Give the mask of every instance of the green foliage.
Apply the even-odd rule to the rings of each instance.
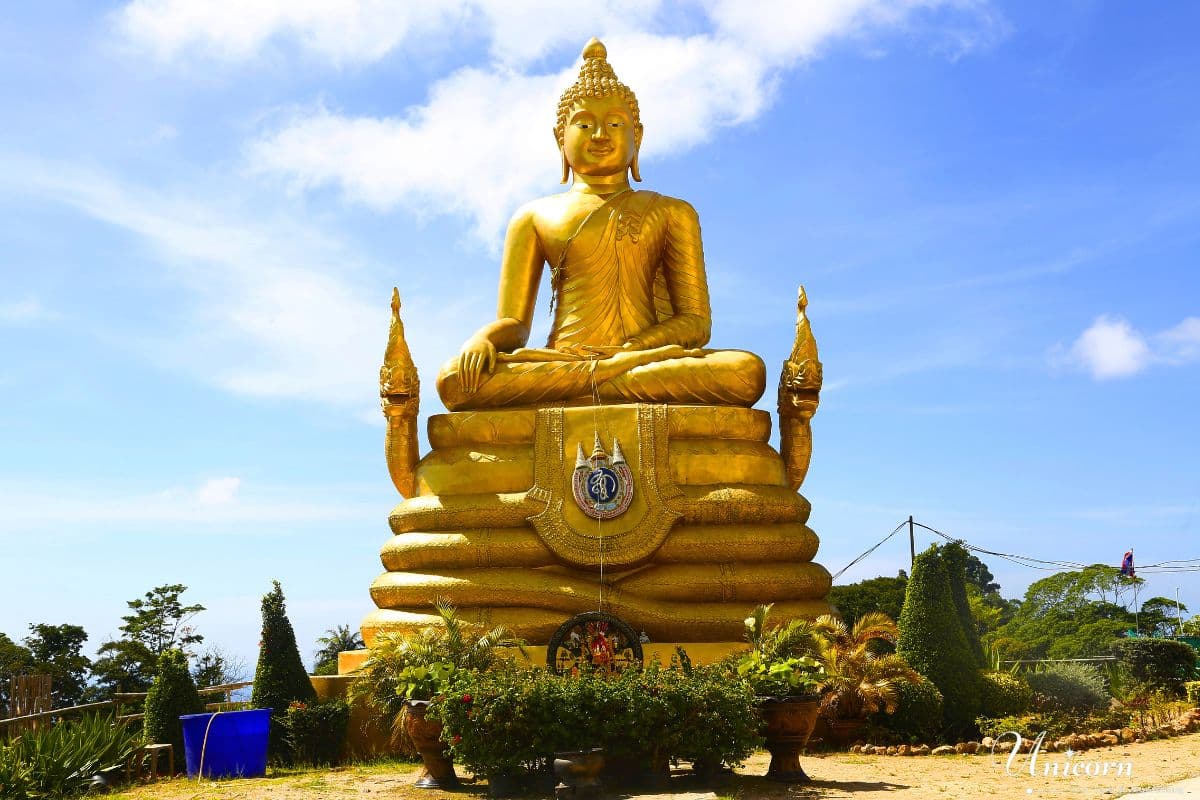
[[[1183,604],[1177,604],[1176,600],[1164,597],[1153,597],[1143,602],[1138,615],[1138,624],[1141,630],[1155,637],[1169,637],[1180,633],[1180,622],[1182,615],[1188,613],[1188,607]]]
[[[297,701],[292,702],[285,713],[279,719],[292,761],[299,764],[330,765],[339,763],[343,759],[350,713],[350,707],[346,702],[336,700],[317,704],[308,704]]]
[[[814,696],[818,694],[822,683],[823,667],[817,659],[809,656],[792,657],[768,662],[763,660],[758,652],[752,651],[738,662],[737,674],[749,683],[756,696],[763,697]]]
[[[534,772],[555,752],[596,747],[604,747],[608,759],[646,766],[675,757],[712,764],[738,764],[760,744],[754,697],[748,686],[720,668],[709,666],[662,668],[656,664],[610,676],[588,673],[575,676],[557,676],[540,669],[525,669],[507,663],[487,672],[459,671],[450,688],[433,702],[429,714],[444,723],[443,738],[450,744],[455,761],[477,774]]]
[[[88,673],[92,662],[82,654],[82,647],[89,637],[81,626],[66,624],[57,625],[41,624],[30,624],[31,635],[23,640],[32,658],[28,668],[31,674],[46,674],[52,676],[52,695],[56,708],[82,704],[86,694]]]
[[[1182,627],[1183,635],[1190,636],[1200,636],[1200,614],[1197,614],[1183,621]]]
[[[122,724],[115,723],[111,716],[86,716],[24,733],[0,749],[0,786],[5,790],[0,795],[5,798],[37,800],[65,797],[84,793],[92,776],[98,773],[123,766],[139,744],[137,735]]]
[[[147,743],[171,743],[176,753],[184,753],[182,725],[179,719],[180,715],[202,713],[204,709],[204,703],[188,670],[187,658],[181,650],[168,650],[159,657],[158,672],[149,688],[145,705],[144,734]]]
[[[942,694],[928,678],[921,676],[917,682],[899,682],[896,687],[898,702],[896,711],[892,714],[879,713],[871,716],[872,723],[884,728],[910,743],[933,743],[940,740],[940,733],[943,727],[944,703]]]
[[[822,634],[819,640],[818,657],[824,670],[822,681],[822,708],[825,715],[843,719],[858,719],[881,710],[887,713],[895,712],[898,701],[897,687],[901,682],[918,682],[919,676],[902,657],[893,652],[877,653],[878,644],[894,645],[898,636],[898,627],[892,619],[878,612],[869,612],[857,620],[852,629],[831,616],[819,616],[815,624]]]
[[[902,608],[908,579],[902,575],[897,577],[878,577],[850,584],[831,587],[828,597],[829,602],[838,610],[847,625],[853,625],[861,616],[874,611],[883,613],[893,619],[898,618]]]
[[[318,638],[317,642],[319,646],[315,653],[314,670],[314,675],[336,675],[338,670],[338,654],[342,652],[362,649],[365,645],[359,631],[351,629],[350,625],[340,625],[325,631],[326,635]]]
[[[1046,665],[1042,668],[1024,675],[1034,693],[1033,704],[1038,711],[1060,711],[1082,713],[1108,707],[1110,699],[1103,673],[1097,668],[1081,663],[1066,662]]]
[[[1033,690],[1022,676],[1006,672],[986,672],[981,675],[981,712],[983,716],[991,718],[1023,714],[1029,710],[1033,700]]]
[[[1132,679],[1149,687],[1165,689],[1181,696],[1186,681],[1195,676],[1197,653],[1187,644],[1169,639],[1153,638],[1131,638],[1118,641],[1115,650]]]
[[[0,633],[0,717],[9,717],[9,691],[11,678],[26,673],[32,661],[32,655],[29,649],[16,643],[5,634]]]
[[[1195,708],[1200,708],[1200,681],[1189,681],[1184,684],[1187,700]]]
[[[942,546],[939,551],[950,585],[951,595],[967,644],[979,667],[985,667],[987,662],[971,608],[967,587],[967,564],[971,556],[961,544],[954,542]]]
[[[315,691],[302,663],[291,623],[287,616],[284,596],[279,581],[273,581],[273,589],[262,598],[262,627],[259,656],[250,704],[256,708],[271,708],[275,716],[282,716],[293,701],[314,703],[316,699]],[[287,748],[280,725],[271,725],[269,751],[272,758],[287,759]]]
[[[381,634],[375,641],[368,660],[364,663],[350,689],[351,699],[364,698],[394,724],[399,723],[405,701],[410,699],[427,700],[440,691],[448,678],[457,671],[486,671],[497,662],[499,648],[515,648],[524,653],[524,642],[513,637],[507,629],[498,627],[475,638],[467,625],[460,620],[454,607],[442,599],[433,604],[443,624],[429,627],[414,635]]]
[[[192,646],[201,643],[204,639],[187,623],[206,608],[201,605],[184,605],[180,599],[187,587],[181,584],[168,584],[153,588],[142,597],[126,602],[131,613],[122,617],[121,637],[101,644],[93,671],[98,685],[111,692],[134,692],[146,690],[155,675],[159,655],[174,648],[190,654]]]
[[[1134,616],[1121,603],[1141,580],[1123,577],[1117,568],[1097,563],[1079,571],[1057,573],[1031,584],[1013,618],[994,632],[997,638],[1021,643],[1021,650],[1009,648],[1007,652],[1025,658],[1081,658],[1109,655],[1113,644],[1126,630],[1134,627]]]
[[[195,662],[192,673],[193,679],[198,687],[203,688],[242,682],[247,680],[248,676],[246,662],[239,657],[233,656],[216,647],[209,647]]]
[[[980,671],[976,655],[972,651],[954,600],[950,577],[938,548],[932,547],[917,556],[907,588],[905,603],[899,620],[899,635],[897,651],[915,670],[933,682],[944,697],[944,724],[955,734],[967,732],[972,728],[981,708]]]

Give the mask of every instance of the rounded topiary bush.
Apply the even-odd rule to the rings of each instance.
[[[1196,674],[1197,652],[1184,642],[1159,638],[1131,638],[1119,641],[1115,649],[1123,667],[1135,681],[1156,689],[1164,689],[1182,695],[1184,683]]]
[[[1033,690],[1027,681],[1020,676],[1004,672],[988,672],[981,675],[981,712],[984,717],[994,718],[1022,714],[1030,708],[1033,700]]]
[[[146,743],[168,743],[173,744],[178,764],[184,751],[182,726],[179,716],[204,712],[204,705],[189,670],[186,656],[180,650],[167,650],[159,657],[157,673],[148,691],[145,703],[144,734]]]
[[[1110,697],[1103,674],[1099,669],[1085,664],[1067,662],[1049,665],[1025,676],[1034,694],[1034,705],[1040,710],[1054,710],[1084,712],[1107,707],[1110,701]]]
[[[899,698],[896,712],[891,714],[880,713],[872,716],[872,722],[904,739],[922,743],[931,743],[939,740],[943,729],[944,699],[937,686],[925,676],[921,676],[917,683],[896,682],[896,690]]]

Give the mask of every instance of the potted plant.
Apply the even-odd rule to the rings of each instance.
[[[845,744],[865,725],[868,714],[879,712],[894,713],[898,704],[897,685],[901,682],[916,683],[920,681],[920,675],[898,654],[880,652],[875,642],[895,643],[898,633],[897,624],[882,612],[871,612],[859,618],[850,629],[842,621],[830,616],[819,617],[815,623],[823,631],[818,657],[823,667],[821,707],[829,723],[831,736],[835,743]]]
[[[737,673],[750,684],[757,698],[763,736],[772,757],[766,778],[782,782],[800,782],[808,779],[799,762],[799,755],[808,743],[821,708],[820,690],[824,679],[822,662],[816,657],[823,645],[824,624],[796,618],[783,625],[766,628],[771,605],[759,605],[746,620],[746,637],[752,649],[737,662]]]
[[[443,723],[435,717],[426,717],[430,702],[449,688],[452,677],[463,671],[483,672],[495,665],[500,647],[515,647],[524,652],[524,642],[513,637],[507,629],[498,627],[475,638],[449,602],[439,598],[433,603],[442,624],[429,627],[414,635],[380,634],[373,643],[370,655],[351,686],[351,698],[364,698],[391,721],[394,742],[408,736],[421,756],[424,767],[415,784],[422,788],[450,788],[458,785],[452,762],[447,754],[447,743],[442,740]]]

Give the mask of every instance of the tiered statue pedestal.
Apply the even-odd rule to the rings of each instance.
[[[745,617],[759,603],[774,603],[773,620],[826,614],[830,574],[814,561],[819,539],[807,526],[810,504],[789,487],[783,459],[769,443],[771,416],[760,410],[721,406],[629,404],[448,413],[429,418],[430,451],[415,468],[416,495],[398,504],[389,518],[394,536],[382,547],[383,572],[370,587],[377,608],[361,626],[368,648],[381,631],[414,632],[439,621],[431,605],[440,596],[455,604],[463,621],[490,628],[502,624],[531,644],[544,644],[567,617],[602,607],[657,643],[730,643],[743,641]],[[622,452],[632,478],[632,500],[622,514],[603,521],[590,517],[576,500],[575,472],[580,448],[590,454],[598,441],[606,453]]]

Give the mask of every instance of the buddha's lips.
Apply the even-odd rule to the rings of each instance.
[[[607,155],[613,152],[615,148],[611,145],[590,145],[588,149],[589,154],[600,156]]]

